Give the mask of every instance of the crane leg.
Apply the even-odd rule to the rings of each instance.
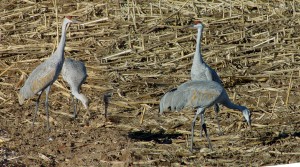
[[[195,122],[197,118],[198,114],[197,116],[197,113],[196,113],[192,122],[191,133],[191,138],[190,147],[190,151],[193,152],[193,145],[194,131]]]
[[[214,108],[216,115],[216,117],[215,117],[217,121],[219,134],[221,136],[223,134],[220,128],[220,124],[218,115],[219,111],[220,111],[219,106],[220,105],[216,104],[215,103]]]
[[[202,138],[202,135],[203,129],[202,125],[204,121],[204,114],[205,113],[201,114],[200,118],[201,120],[200,133],[200,138]]]
[[[77,108],[77,99],[73,96],[75,95],[71,95],[72,97],[73,111],[73,118],[76,119],[77,115],[77,110],[76,112]]]
[[[105,119],[107,122],[107,114],[108,110],[107,112],[108,108],[108,103],[105,102],[105,106],[104,110],[105,108],[104,112],[105,110],[104,116],[105,114]]]
[[[191,135],[190,152],[191,151],[192,153],[193,149],[193,144],[194,132],[194,128],[196,120],[198,116],[198,115],[202,114],[205,110],[203,108],[199,108],[195,114],[194,118],[192,122]]]
[[[41,91],[38,96],[36,103],[35,110],[32,123],[32,127],[33,129],[34,125],[36,117],[38,110],[39,101],[42,93],[42,91]]]
[[[77,106],[78,100],[79,99],[75,98],[75,105],[74,110],[76,111],[74,111],[76,115],[77,118]]]
[[[108,110],[107,112],[109,103],[109,97],[110,99],[111,95],[107,93],[108,94],[106,94],[103,96],[104,106],[105,111],[104,109],[105,113],[104,111],[105,119],[107,122],[107,114]],[[160,116],[162,114],[161,112]]]
[[[45,105],[46,109],[47,121],[47,129],[50,130],[49,118],[48,103],[48,97],[50,90],[51,86],[48,86],[45,91],[46,91],[46,96]]]
[[[202,128],[204,131],[206,137],[209,144],[210,149],[212,150],[212,146],[211,141],[208,134],[206,125],[204,121],[204,114],[201,114],[201,124]]]

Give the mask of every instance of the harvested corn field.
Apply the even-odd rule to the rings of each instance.
[[[299,54],[300,38],[300,0],[276,1],[272,2],[263,0],[253,1],[236,0],[228,1],[204,1],[186,0],[182,1],[160,0],[143,1],[139,0],[86,0],[80,1],[2,0],[0,8],[0,166],[166,166],[259,166],[300,162],[300,58]],[[189,152],[190,127],[195,111],[167,112],[163,116],[158,115],[159,100],[165,92],[190,79],[190,72],[195,49],[196,29],[187,28],[194,20],[201,20],[205,26],[203,31],[202,46],[203,59],[210,66],[217,71],[230,98],[235,103],[246,106],[251,110],[252,130],[248,128],[241,112],[221,107],[219,118],[223,134],[219,135],[213,107],[206,110],[205,117],[213,149],[209,150],[208,143],[205,138],[199,138],[200,121],[196,122],[194,153]],[[87,68],[88,77],[81,90],[90,100],[90,118],[87,122],[82,118],[86,111],[81,103],[77,105],[79,110],[77,120],[72,119],[73,110],[69,87],[60,76],[52,86],[49,96],[50,124],[50,133],[46,129],[45,94],[41,96],[38,114],[34,128],[32,122],[37,95],[20,106],[18,100],[18,93],[28,75],[54,52],[60,39],[62,19],[66,16],[71,16],[82,23],[81,25],[71,24],[67,31],[65,57],[83,61]],[[111,95],[108,102],[108,118],[104,117],[104,97]]]

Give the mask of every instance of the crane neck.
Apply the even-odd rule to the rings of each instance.
[[[237,105],[233,103],[228,99],[230,98],[227,98],[222,104],[227,107],[231,109],[237,110],[241,111],[245,119],[250,127],[251,127],[251,119],[250,115],[251,115],[249,110],[244,106]]]
[[[238,105],[237,105],[233,103],[228,99],[222,104],[228,108],[235,110],[244,111],[242,110],[246,109],[246,107]]]
[[[86,96],[81,93],[80,93],[76,90],[72,90],[72,94],[78,99],[80,100],[86,109],[88,109],[88,100]]]
[[[201,51],[201,47],[202,31],[203,29],[201,28],[196,29],[198,30],[196,42],[196,50],[194,56],[194,61],[193,59],[194,63],[200,64],[199,63],[201,64],[204,63],[202,57]]]
[[[64,54],[63,55],[64,51],[66,38],[66,31],[68,23],[64,21],[62,25],[62,31],[60,41],[57,48],[57,52],[61,53],[63,54],[59,54],[57,55],[61,55],[63,58]]]

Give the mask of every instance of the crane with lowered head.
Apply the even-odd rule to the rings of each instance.
[[[201,119],[201,132],[203,130],[208,141],[210,149],[212,149],[211,141],[210,141],[206,126],[204,119],[204,115],[205,109],[212,106],[217,103],[223,105],[228,108],[241,111],[251,129],[251,121],[250,112],[248,108],[244,106],[237,105],[231,102],[226,91],[219,83],[212,81],[206,81],[203,80],[199,81],[190,81],[186,82],[175,88],[169,91],[164,94],[160,101],[160,106],[159,111],[161,115],[165,111],[169,110],[174,111],[180,111],[185,108],[192,108],[197,110],[194,117],[192,122],[191,133],[190,151],[193,151],[193,146],[194,128],[197,117],[200,115]]]
[[[86,67],[85,66],[83,62],[74,60],[69,58],[66,58],[63,65],[62,70],[62,76],[65,81],[69,84],[71,90],[73,107],[74,118],[78,117],[77,116],[77,100],[78,98],[80,100],[87,111],[85,115],[88,114],[89,114],[89,101],[87,97],[84,94],[80,93],[79,93],[81,86],[85,81],[87,77]],[[74,99],[74,95],[75,97],[76,99]]]

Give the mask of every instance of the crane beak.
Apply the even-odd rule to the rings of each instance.
[[[81,24],[81,22],[76,20],[72,20],[72,23],[77,24]]]
[[[242,111],[242,112],[245,119],[250,128],[251,131],[251,113],[250,112],[247,108]]]
[[[192,25],[188,25],[187,28],[194,29],[195,29],[194,24],[190,24]]]
[[[81,24],[81,22],[73,19],[72,20],[71,24]],[[70,24],[70,22],[67,26],[67,30],[69,28]]]
[[[67,29],[68,29],[70,25],[71,24],[67,24],[66,30]]]
[[[86,112],[83,117],[84,119],[85,125],[89,126],[89,121],[91,117],[90,111],[88,107],[86,110]]]
[[[251,119],[248,123],[250,131],[252,130],[251,121]]]
[[[194,28],[194,25],[192,24],[190,25],[182,26],[182,29],[190,28]]]

